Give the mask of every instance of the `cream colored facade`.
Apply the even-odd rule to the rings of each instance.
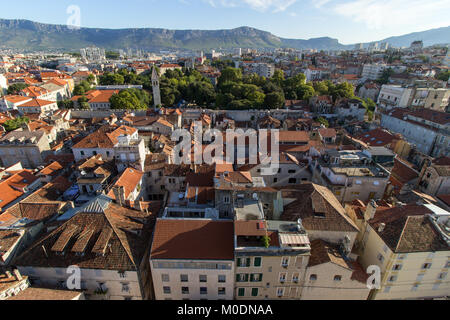
[[[361,263],[364,268],[373,265],[379,266],[381,270],[381,288],[371,293],[370,299],[380,300],[385,299],[411,299],[438,298],[450,295],[450,279],[448,275],[450,264],[450,251],[425,252],[398,254],[392,252],[381,238],[369,224],[363,241],[363,252],[361,256]],[[424,268],[425,264],[430,264],[430,268]]]
[[[352,279],[353,270],[344,267],[330,262],[329,262],[307,268],[303,291],[301,298],[303,300],[367,300],[370,290],[367,286],[367,283]]]
[[[148,299],[150,296],[143,296],[144,288],[141,289],[139,277],[137,271],[127,271],[123,273],[113,270],[80,269],[81,273],[80,281],[81,289],[85,294],[86,300],[137,300]],[[18,267],[21,274],[27,275],[32,285],[37,286],[48,285],[54,288],[67,288],[67,281],[70,275],[65,268],[49,268],[27,267]],[[141,274],[141,278],[145,279],[145,275]]]
[[[168,260],[156,259],[150,261],[152,275],[156,300],[233,300],[234,271],[234,262],[231,260]]]
[[[236,267],[235,300],[296,300],[300,299],[305,272],[309,259],[309,254],[299,255],[277,255],[267,256],[268,253],[264,253],[264,256],[251,255],[237,256],[236,261]],[[248,262],[249,258],[250,264],[247,268]],[[261,265],[258,267],[260,258]],[[240,264],[245,266],[238,266]]]

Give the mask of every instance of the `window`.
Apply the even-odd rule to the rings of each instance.
[[[445,273],[441,273],[438,275],[438,279],[440,280],[444,280],[447,276],[447,272],[443,272]]]
[[[297,179],[293,178],[292,178],[290,179],[289,180],[289,184],[296,184],[297,183]]]
[[[285,273],[280,273],[279,281],[282,283],[286,282],[286,280],[287,274]]]
[[[189,294],[189,287],[182,287],[182,294]]]
[[[380,262],[384,262],[384,256],[382,254],[378,254],[377,260],[378,259]]]
[[[277,183],[278,182],[278,178],[274,178],[273,181],[273,183]]]
[[[424,265],[423,263],[422,269],[430,269],[432,265],[431,263],[425,263]]]
[[[284,267],[288,267],[289,265],[289,257],[283,257],[282,260],[282,264],[280,264]]]
[[[164,294],[171,294],[171,288],[166,286],[162,288],[164,289],[163,290]]]
[[[262,259],[261,257],[258,257],[254,258],[254,266],[257,267],[261,267],[262,263]]]
[[[205,287],[200,287],[200,294],[202,295],[206,295],[207,293],[207,288]]]
[[[120,278],[126,278],[126,272],[124,271],[119,271],[119,274]]]
[[[277,292],[278,297],[283,297],[284,293],[284,288],[279,288],[278,287]]]
[[[335,276],[334,277],[334,281],[339,282],[342,280],[342,276],[338,275],[337,275]]]
[[[129,283],[122,283],[122,292],[129,292]]]
[[[257,297],[259,293],[259,289],[257,288],[252,288],[252,297]]]
[[[80,155],[83,156],[85,155],[84,151],[80,151]]]
[[[230,197],[228,196],[224,196],[223,199],[224,204],[230,204]]]
[[[222,287],[219,287],[218,290],[218,295],[225,295],[226,293],[226,288]]]
[[[218,282],[221,283],[225,283],[226,281],[226,276],[224,275],[219,275],[218,278]]]
[[[206,283],[207,281],[207,275],[200,275],[199,278],[199,282],[202,283]]]
[[[295,174],[296,172],[296,170],[289,170],[288,173],[291,174]]]
[[[250,278],[250,282],[261,282],[263,277],[263,274],[251,274]]]
[[[391,289],[390,285],[389,287],[388,285],[386,288],[385,286],[384,293],[389,293]]]
[[[420,285],[416,284],[412,287],[411,291],[417,291],[419,287],[419,286]]]
[[[394,265],[392,270],[396,271],[400,271],[402,269],[402,265],[400,264],[396,264]]]
[[[249,258],[238,258],[238,266],[241,267],[250,267],[251,263],[251,259]]]
[[[416,279],[416,282],[421,282],[423,280],[424,274],[419,274]]]
[[[397,280],[397,276],[390,276],[388,280],[390,282],[395,282]]]
[[[248,282],[249,280],[249,274],[237,274],[236,277],[236,282]]]
[[[317,275],[316,274],[312,274],[310,277],[310,281],[316,281],[317,279]]]
[[[180,275],[180,281],[183,282],[188,282],[188,275]]]
[[[292,282],[297,283],[299,282],[299,274],[293,274],[292,281]]]
[[[239,288],[238,291],[238,296],[240,297],[244,297],[245,295],[245,288]]]
[[[161,275],[162,279],[162,282],[169,282],[170,280],[170,278],[168,274],[163,274]]]

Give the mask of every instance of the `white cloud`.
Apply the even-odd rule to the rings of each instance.
[[[215,7],[223,6],[224,7],[234,7],[247,6],[255,10],[262,12],[270,11],[273,12],[280,12],[284,11],[291,6],[299,0],[204,0],[212,6]]]
[[[376,29],[378,30],[389,27],[396,27],[413,26],[430,28],[440,26],[450,25],[450,17],[442,13],[449,12],[450,8],[450,0],[348,0],[344,2],[333,0],[312,0],[315,6],[344,17],[347,17],[356,22],[365,23],[369,29]]]

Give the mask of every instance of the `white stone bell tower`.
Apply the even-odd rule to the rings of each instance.
[[[155,108],[160,105],[162,105],[161,101],[160,88],[159,81],[159,77],[156,70],[156,67],[153,67],[152,76],[152,82],[153,96],[154,106]]]

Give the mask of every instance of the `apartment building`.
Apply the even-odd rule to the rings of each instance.
[[[450,117],[447,113],[426,109],[422,109],[412,112],[412,111],[396,109],[387,113],[383,113],[381,119],[381,126],[393,132],[401,134],[405,139],[419,151],[425,154],[433,157],[448,156],[450,153],[450,136],[449,131]]]
[[[364,268],[373,265],[378,266],[381,271],[381,279],[380,288],[371,292],[370,299],[378,300],[391,299],[423,299],[442,298],[448,296],[450,291],[450,283],[448,279],[448,273],[450,266],[450,261],[449,257],[450,245],[448,230],[450,213],[440,208],[430,204],[422,205],[404,205],[397,207],[378,207],[374,201],[366,206],[362,231],[360,237],[361,241],[359,246],[361,262]]]
[[[49,233],[45,234],[14,261],[21,273],[29,277],[31,284],[37,286],[49,286],[54,288],[67,289],[67,282],[71,273],[67,273],[69,266],[79,266],[81,274],[81,289],[85,294],[86,300],[147,300],[152,298],[151,281],[148,258],[150,239],[154,221],[152,212],[144,212],[122,207],[114,203],[107,196],[99,196],[82,208],[80,212]]]
[[[23,167],[33,169],[43,165],[45,157],[50,153],[50,146],[46,133],[41,131],[32,132],[24,131],[13,131],[4,136],[0,140],[0,158],[4,166],[9,167],[21,161]]]
[[[136,162],[145,162],[145,157],[141,155],[145,152],[145,146],[140,138],[139,138],[137,129],[125,126],[109,125],[105,125],[96,131],[90,134],[72,147],[72,151],[77,162],[83,159],[86,159],[100,154],[104,160],[111,160],[116,159],[124,164],[124,165]]]
[[[374,162],[370,156],[360,151],[342,151],[330,150],[321,158],[313,162],[313,181],[326,186],[330,189],[341,203],[348,202],[358,199],[365,201],[372,199],[381,199],[383,196],[390,177],[390,172],[380,165]]]
[[[388,110],[395,108],[405,108],[409,107],[410,102],[414,92],[414,89],[412,88],[403,87],[399,85],[382,85],[380,92],[377,102],[380,108]]]
[[[307,183],[295,186],[281,189],[282,196],[283,208],[282,216],[274,217],[274,220],[291,221],[298,222],[301,218],[301,223],[311,241],[319,239],[335,244],[340,245],[348,252],[352,249],[360,228],[348,217],[345,210],[339,202],[336,197],[328,188],[311,183]]]
[[[28,113],[41,115],[50,113],[54,111],[58,110],[58,106],[56,102],[54,101],[50,101],[38,99],[33,99],[18,106],[17,105],[17,110],[23,114],[28,114]]]
[[[298,300],[302,293],[302,287],[311,249],[308,235],[301,225],[296,222],[272,221],[259,220],[245,221],[235,221],[235,253],[236,265],[235,300]]]
[[[343,255],[341,248],[337,245],[318,239],[311,242],[311,254],[307,268],[301,296],[301,300],[367,300],[370,290],[367,286],[368,275],[358,262],[350,260],[347,256]]]
[[[362,77],[363,78],[367,80],[376,80],[380,79],[385,69],[387,69],[387,65],[383,64],[366,64],[363,66]]]
[[[444,157],[432,160],[430,164],[429,161],[426,161],[422,169],[419,180],[418,186],[421,191],[429,195],[436,196],[450,194],[450,158]]]
[[[2,97],[0,97],[0,112],[4,112],[12,110],[17,110],[19,106],[32,100],[31,98],[22,96],[23,95],[6,95]]]
[[[439,111],[445,112],[449,106],[450,100],[450,89],[442,88],[417,88],[413,97],[412,98],[411,107],[414,109],[419,109],[424,108]]]
[[[234,279],[235,275],[234,248],[234,233],[232,221],[224,221],[201,219],[158,219],[155,228],[150,255],[150,262],[156,300],[232,300],[234,296]]]

